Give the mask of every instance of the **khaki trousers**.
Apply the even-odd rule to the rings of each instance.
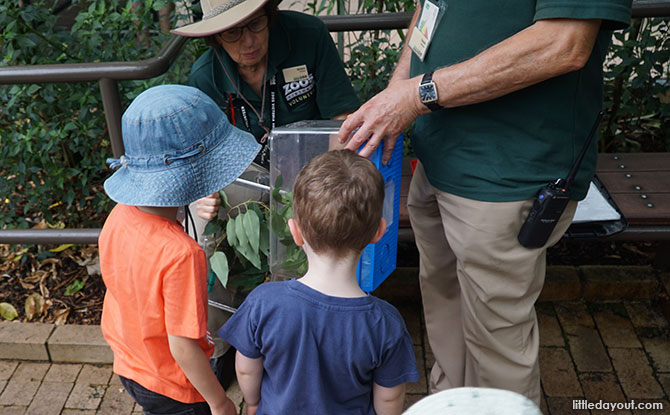
[[[545,247],[536,249],[524,248],[517,240],[517,235],[533,201],[505,202],[484,202],[467,199],[440,191],[430,185],[422,165],[418,163],[410,185],[408,204],[411,222],[420,256],[420,282],[428,339],[436,361],[430,376],[431,392],[462,386],[489,387],[514,391],[526,396],[539,406],[541,392],[538,361],[539,343],[538,325],[534,307],[544,282],[546,263],[546,248],[556,243],[570,225],[577,203],[570,202]]]

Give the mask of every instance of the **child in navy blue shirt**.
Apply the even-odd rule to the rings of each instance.
[[[219,331],[219,335],[237,348],[236,363],[237,378],[247,405],[247,414],[297,415],[302,414],[341,414],[384,415],[401,413],[405,394],[405,383],[419,381],[411,340],[401,316],[392,305],[362,291],[356,282],[356,268],[363,249],[383,236],[387,225],[382,217],[384,186],[383,177],[370,161],[347,150],[339,150],[319,155],[303,168],[297,177],[293,189],[293,219],[289,220],[289,227],[296,243],[306,251],[309,267],[307,272],[301,279],[263,284],[252,291],[239,309]]]

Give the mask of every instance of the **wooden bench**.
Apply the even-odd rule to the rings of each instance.
[[[633,240],[670,240],[670,153],[600,153],[598,159],[597,176],[604,185],[628,222],[628,227],[622,232],[611,236],[611,238]],[[406,201],[411,175],[410,159],[406,158],[403,162],[399,219],[399,240],[407,242],[414,239],[409,220]]]

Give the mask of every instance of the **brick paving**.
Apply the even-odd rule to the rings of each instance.
[[[590,300],[565,301],[565,291],[560,288],[560,280],[549,281],[549,289],[561,300],[547,301],[551,296],[544,293],[536,307],[540,328],[541,347],[540,352],[541,377],[543,390],[542,411],[550,415],[577,414],[670,414],[670,327],[663,311],[664,302],[646,296],[644,301],[604,301],[599,298],[611,297],[611,281],[601,283],[605,289],[596,296],[595,279],[576,290],[572,283],[567,292],[589,293]],[[141,413],[112,372],[111,365],[88,363],[59,363],[0,360],[0,415],[26,414],[63,415],[128,415]],[[411,336],[421,376],[419,382],[408,385],[405,406],[408,407],[428,394],[427,381],[434,359],[426,338],[421,306],[414,292],[410,290],[397,298],[389,299],[401,311]],[[612,411],[603,409],[574,409],[575,402],[582,400],[591,403],[605,402],[619,404],[636,403],[663,404],[663,410],[620,409]],[[616,278],[624,285],[626,292],[633,292],[635,284],[649,295],[654,295],[651,281],[632,283],[625,272]],[[240,402],[240,391],[235,384],[231,393],[235,396],[234,401]],[[637,299],[642,294],[635,292],[630,297]],[[555,275],[566,275],[564,270]]]
[[[670,414],[668,395],[670,388],[670,344],[669,325],[660,308],[653,302],[605,302],[559,301],[555,302],[540,302],[536,307],[540,324],[541,339],[540,362],[544,397],[542,405],[543,413],[552,415],[573,414],[641,414],[645,413]],[[0,360],[0,415],[22,414],[67,415],[137,414],[141,412],[123,388],[109,365],[56,363]],[[409,406],[428,394],[427,380],[433,360],[426,338],[420,304],[405,302],[395,303],[406,322],[414,343],[415,354],[421,374],[419,382],[408,385],[405,406]],[[575,400],[594,402],[626,403],[634,400],[639,403],[664,403],[664,409],[660,411],[620,410],[577,410],[572,407]]]

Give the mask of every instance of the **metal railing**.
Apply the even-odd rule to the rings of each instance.
[[[121,120],[122,112],[118,87],[118,81],[147,79],[161,75],[168,70],[189,38],[174,36],[168,40],[162,50],[154,58],[132,62],[114,62],[71,64],[58,64],[0,67],[0,84],[56,83],[61,82],[98,82],[102,97],[104,111],[109,133],[112,151],[117,158],[124,153],[121,132]],[[0,243],[13,244],[22,243],[37,244],[79,243],[88,244],[97,244],[100,228],[83,228],[81,229],[0,229]],[[408,26],[412,16],[411,12],[396,13],[319,16],[330,32],[373,30],[402,29]],[[647,17],[670,16],[670,0],[633,1],[633,17]]]

